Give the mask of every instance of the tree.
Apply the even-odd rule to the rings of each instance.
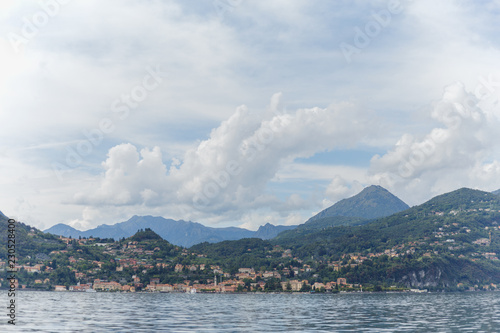
[[[300,291],[303,292],[307,292],[311,290],[311,286],[305,283],[303,283],[301,288]]]
[[[251,284],[253,280],[248,278],[247,278],[243,280],[245,284],[245,287],[248,289],[246,290],[250,290]]]
[[[265,290],[268,291],[275,291],[281,289],[281,285],[279,280],[275,278],[272,278],[268,279],[265,285]]]

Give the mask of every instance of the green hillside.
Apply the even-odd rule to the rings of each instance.
[[[330,226],[318,230],[312,229],[300,231],[300,228],[285,233],[295,232],[298,237],[278,237],[270,242],[274,246],[283,249],[289,249],[292,258],[275,259],[271,254],[262,259],[262,253],[269,250],[269,245],[265,244],[245,254],[245,262],[251,262],[256,266],[273,267],[273,262],[282,260],[282,264],[296,265],[296,259],[314,268],[320,279],[331,280],[343,276],[356,283],[370,283],[388,286],[393,285],[403,285],[409,287],[420,287],[450,289],[482,283],[500,283],[500,262],[497,258],[500,248],[500,198],[490,193],[468,189],[462,189],[436,197],[425,203],[402,212],[359,226]],[[231,249],[240,247],[238,241],[233,243],[206,244],[203,251],[207,252],[211,251],[231,253]],[[303,274],[304,278],[313,279],[313,274]],[[334,270],[334,266],[340,269]]]
[[[369,221],[361,218],[354,217],[338,216],[332,216],[313,220],[309,220],[308,222],[303,224],[292,230],[283,231],[276,236],[273,240],[276,242],[280,242],[284,241],[291,242],[293,241],[302,242],[305,236],[314,238],[323,231],[329,228],[341,226],[351,226],[360,225]]]
[[[371,253],[385,253],[388,257],[377,270],[370,266],[359,265],[356,271],[346,275],[357,280],[363,276],[373,276],[383,281],[382,277],[393,282],[402,282],[403,277],[415,271],[428,270],[442,273],[438,280],[447,285],[463,280],[469,282],[483,280],[500,281],[500,261],[490,260],[486,257],[495,257],[500,250],[500,233],[498,229],[500,222],[500,198],[486,192],[467,189],[462,189],[437,197],[421,205],[391,216],[377,220],[369,224],[357,227],[334,227],[310,234],[303,238],[301,243],[277,242],[283,246],[290,246],[296,255],[300,257],[314,256],[326,259],[338,259],[339,254],[354,253],[368,256]],[[473,243],[479,240],[489,240],[491,232],[491,242],[483,245]],[[378,256],[374,261],[378,262],[382,256]]]
[[[20,222],[15,222],[15,230],[16,254],[19,258],[23,258],[27,256],[34,258],[40,257],[45,258],[51,251],[63,249],[66,246],[56,236],[44,233],[37,229]],[[8,232],[8,218],[2,214],[0,216],[0,240],[1,238],[0,247],[0,260],[6,260],[7,256]]]
[[[370,249],[381,249],[387,246],[392,246],[402,242],[406,242],[420,240],[426,237],[432,237],[445,225],[452,225],[445,228],[457,233],[454,238],[471,241],[478,237],[488,237],[488,232],[484,227],[494,227],[499,220],[500,198],[487,192],[467,189],[461,189],[456,191],[436,197],[423,204],[390,216],[376,220],[369,224],[353,228],[343,227],[331,227],[310,234],[298,244],[293,245],[302,249],[310,243],[325,243],[336,242],[328,245],[334,253],[346,248],[350,251],[358,251]],[[465,232],[467,228],[471,232]],[[354,242],[352,237],[357,238]]]

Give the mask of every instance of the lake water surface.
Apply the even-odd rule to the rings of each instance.
[[[16,326],[7,325],[7,309],[3,310],[0,332],[234,332],[500,332],[500,293],[438,293],[416,294],[401,293],[389,294],[382,293],[322,294],[174,294],[38,292],[17,292]],[[2,304],[7,304],[8,298],[4,290]]]

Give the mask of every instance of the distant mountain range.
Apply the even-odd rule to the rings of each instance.
[[[229,240],[236,240],[244,238],[260,238],[265,240],[274,238],[282,232],[294,229],[298,226],[277,226],[267,223],[255,231],[235,227],[219,228],[208,227],[196,222],[167,219],[162,217],[144,216],[134,216],[127,221],[111,225],[102,225],[88,231],[81,231],[64,224],[58,224],[44,231],[52,234],[75,238],[86,237],[112,238],[116,240],[129,237],[136,233],[140,229],[149,228],[172,244],[187,247],[204,242],[214,243]],[[409,208],[405,203],[380,186],[369,186],[358,194],[350,198],[342,200],[314,216],[299,227],[301,230],[318,229],[331,226],[363,224],[375,218],[387,216]]]
[[[261,227],[256,231],[252,231],[238,227],[216,228],[208,227],[196,222],[184,221],[182,220],[178,221],[161,217],[145,216],[134,216],[127,221],[111,225],[102,225],[86,231],[81,231],[64,224],[58,224],[44,231],[45,232],[72,238],[87,237],[112,238],[116,240],[123,238],[127,238],[133,235],[140,229],[149,228],[161,236],[162,238],[175,245],[187,247],[203,242],[208,242],[213,243],[228,240],[235,240],[245,238],[254,238],[269,239],[273,238],[282,231],[295,228],[297,226],[275,226],[269,223]]]
[[[500,189],[498,190],[491,192],[496,195],[500,195]]]

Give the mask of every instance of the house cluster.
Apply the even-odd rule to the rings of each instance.
[[[310,265],[304,264],[302,260],[293,256],[291,249],[286,249],[276,246],[270,251],[280,253],[282,258],[291,258],[299,264],[295,266],[282,266],[270,271],[256,271],[252,268],[241,268],[234,276],[221,270],[219,266],[209,265],[201,263],[185,265],[178,263],[164,263],[160,258],[153,260],[150,256],[161,249],[157,247],[152,250],[145,250],[138,241],[131,241],[119,246],[115,243],[105,243],[105,253],[115,255],[116,271],[120,272],[127,268],[131,268],[135,271],[146,272],[154,267],[173,268],[174,272],[180,274],[188,272],[207,271],[209,266],[211,271],[225,279],[226,283],[216,291],[224,292],[223,288],[230,292],[233,287],[237,289],[241,281],[247,279],[256,281],[271,278],[282,280],[282,277],[296,277],[314,270]],[[378,253],[358,254],[360,253],[346,254],[341,258],[346,260],[329,262],[328,266],[337,271],[347,266],[352,268],[362,264],[364,260],[385,255],[396,257],[405,253],[414,253],[416,244],[410,243],[395,246]],[[77,280],[86,279],[87,283],[93,275],[104,263],[97,261],[91,262],[95,268],[91,269],[86,272],[80,272],[73,268]],[[148,290],[157,291],[184,291],[188,286],[162,285],[151,283]],[[204,257],[204,255],[191,253],[186,249],[177,248],[183,256]],[[118,285],[103,285],[102,290],[118,290]],[[70,264],[74,264],[84,259],[69,257]],[[196,289],[214,289],[213,286],[198,285]],[[135,283],[134,287],[137,291],[145,286]],[[71,238],[61,238],[70,244]],[[236,283],[227,283],[232,277]],[[57,251],[63,253],[68,251]],[[125,281],[120,281],[126,285]]]
[[[337,288],[337,287],[342,288],[355,288],[360,287],[360,285],[354,284],[348,284],[345,278],[338,278],[336,282],[335,281],[324,283],[316,282],[313,284],[311,286],[307,280],[298,281],[300,280],[294,280],[281,282],[281,286],[284,291],[299,291],[303,290],[304,286],[310,287],[309,289],[316,291],[331,291]]]
[[[135,286],[126,284],[124,285],[118,282],[114,281],[108,281],[97,279],[95,279],[93,283],[82,283],[78,282],[76,285],[72,285],[67,288],[61,285],[55,285],[55,291],[65,291],[84,292],[92,290],[109,291],[128,291],[135,292]]]
[[[255,282],[253,281],[249,283],[240,279],[228,279],[217,283],[217,278],[210,283],[203,284],[198,281],[192,281],[186,280],[182,283],[176,284],[161,284],[159,278],[151,278],[146,286],[141,289],[150,292],[202,292],[225,293],[235,292],[244,290],[253,291],[260,291],[264,290],[266,286],[266,282],[262,280]],[[293,280],[281,282],[281,287],[283,291],[289,291],[296,292],[303,291],[304,286],[308,286],[307,290],[324,291],[331,291],[337,288],[356,288],[361,286],[354,284],[348,284],[345,278],[339,278],[334,282],[321,283],[317,282],[311,285],[307,280]],[[89,289],[104,291],[115,291],[134,292],[139,289],[137,284],[132,286],[127,284],[123,285],[114,281],[104,281],[96,279],[93,284],[79,284],[75,286],[70,286],[69,291],[85,291]],[[240,270],[250,270],[245,267]],[[59,288],[60,292],[66,288]]]
[[[281,280],[281,274],[276,271],[261,271],[257,272],[252,268],[239,268],[238,273],[232,275],[223,271],[219,266],[213,265],[209,265],[210,269],[214,274],[214,279],[208,279],[205,284],[197,280],[192,281],[184,279],[183,283],[173,284],[162,284],[157,277],[149,278],[149,284],[142,283],[141,279],[136,275],[132,275],[132,282],[122,281],[110,281],[95,279],[91,282],[83,283],[78,283],[67,288],[64,286],[56,286],[55,291],[65,291],[84,292],[90,290],[116,292],[134,292],[138,291],[159,292],[206,292],[223,293],[243,291],[263,291],[266,287],[266,280],[270,278],[275,278]],[[308,280],[300,280],[296,279],[288,281],[281,281],[280,284],[282,290],[296,292],[306,290],[324,291],[328,292],[338,288],[355,288],[360,286],[347,283],[346,278],[340,278],[335,281],[324,283],[317,282],[309,285]],[[289,269],[303,270],[307,270],[309,266],[305,265],[307,267],[299,269],[294,266]],[[286,267],[283,271],[290,270]]]
[[[353,268],[361,264],[365,261],[371,259],[383,256],[385,255],[389,257],[398,257],[402,255],[415,253],[415,248],[420,242],[410,242],[406,244],[404,243],[392,247],[381,252],[363,254],[359,253],[349,253],[341,255],[341,260],[335,261],[330,261],[326,264],[335,271],[340,271],[342,268],[347,267]]]
[[[37,264],[32,266],[28,265],[15,265],[14,268],[17,271],[24,270],[29,273],[40,273],[44,265],[40,264]],[[0,262],[0,268],[1,268],[5,266],[5,262]]]

